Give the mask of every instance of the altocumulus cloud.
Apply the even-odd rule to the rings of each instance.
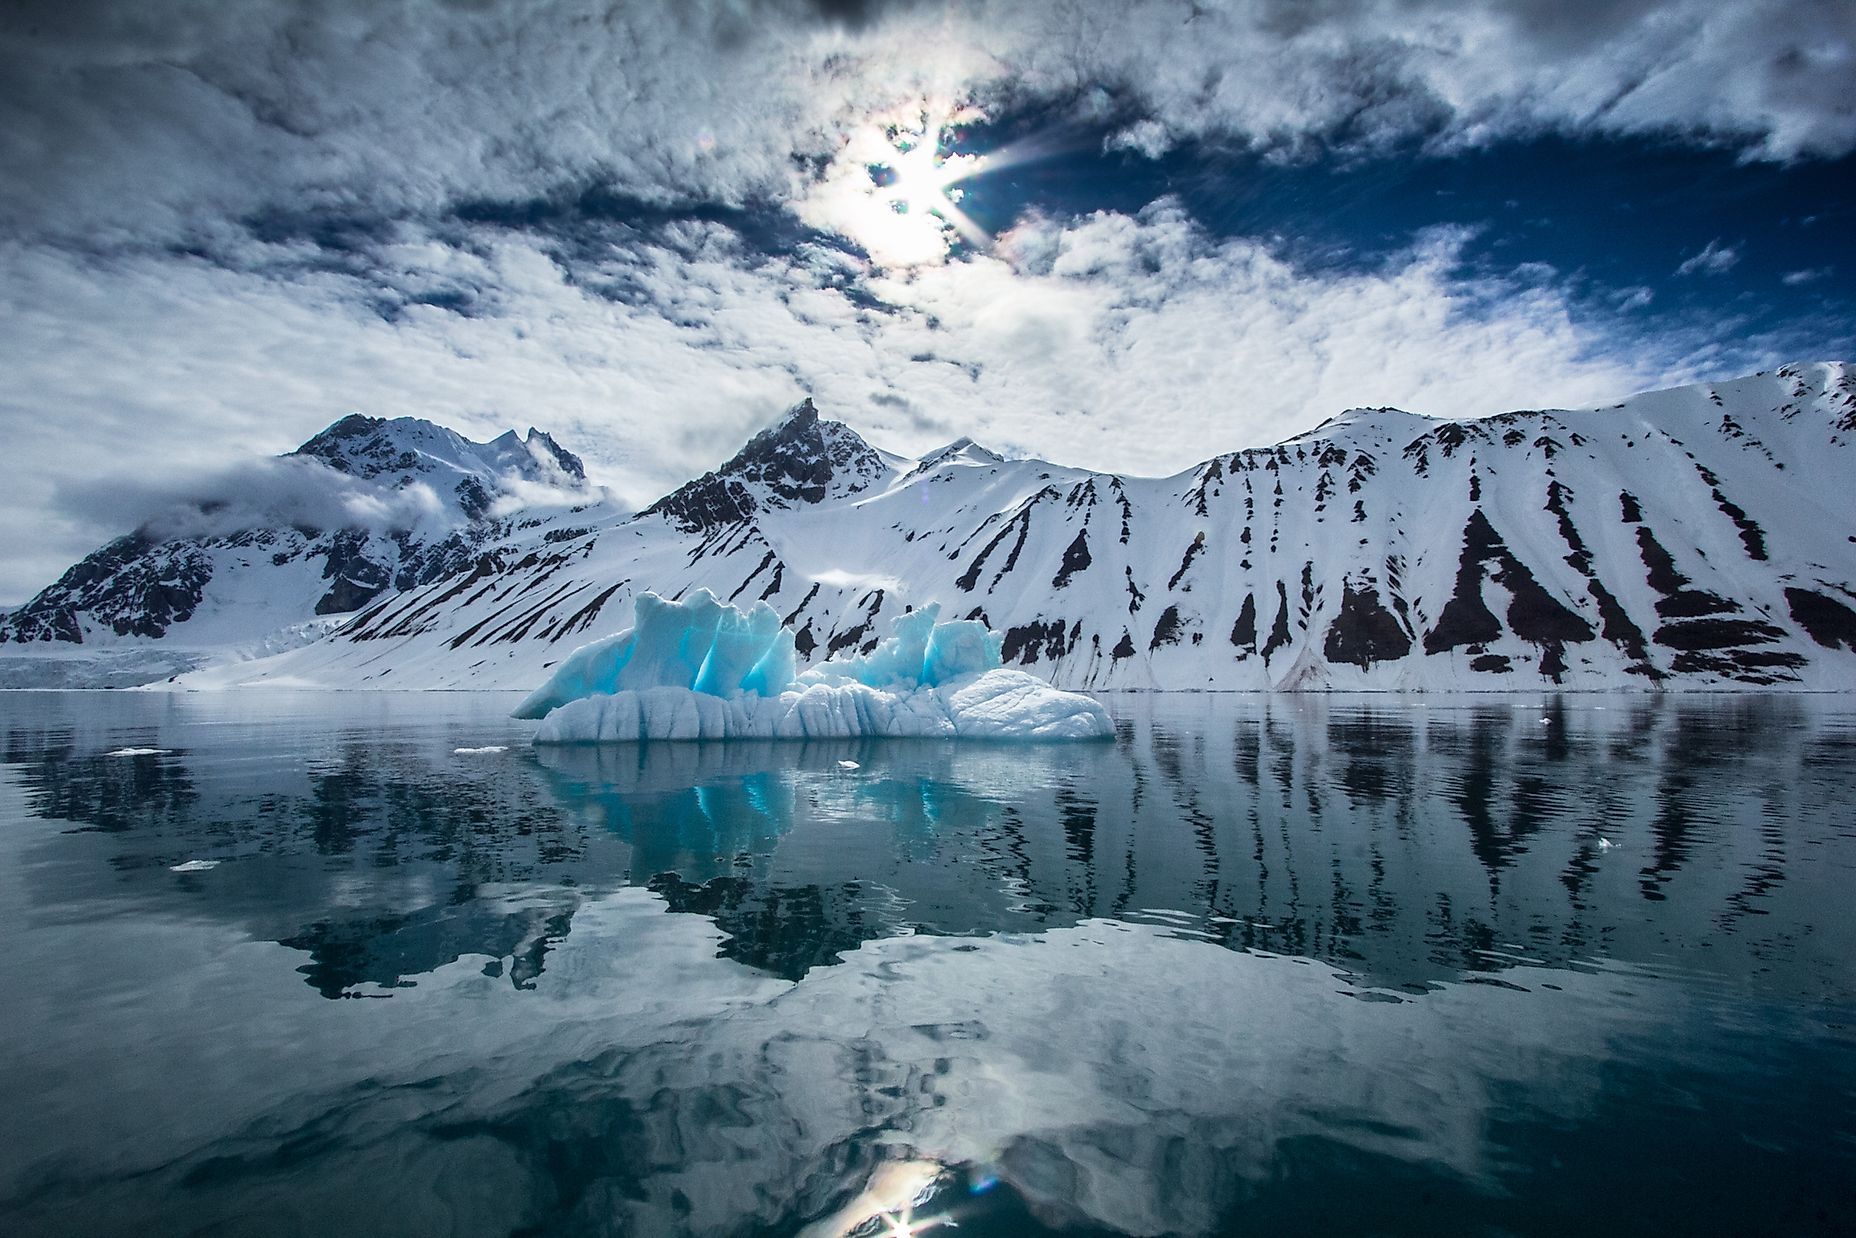
[[[1034,107],[1096,127],[1110,146],[1156,158],[1186,142],[1230,142],[1292,158],[1416,142],[1444,151],[1538,133],[1649,134],[1732,145],[1750,159],[1834,155],[1856,149],[1847,9],[1837,2],[1520,2],[1495,9],[1408,0],[1357,3],[803,3],[798,0],[561,0],[539,3],[20,0],[0,23],[0,422],[9,450],[0,465],[0,599],[22,596],[164,494],[127,483],[167,472],[218,472],[255,452],[284,451],[346,411],[431,417],[479,438],[524,423],[550,429],[626,499],[640,503],[732,450],[741,437],[806,391],[889,447],[920,449],[959,432],[1074,462],[1158,472],[1303,428],[1350,404],[1394,402],[1445,415],[1598,400],[1728,363],[1769,361],[1755,340],[1725,355],[1696,338],[1636,339],[1552,279],[1471,269],[1458,231],[1430,231],[1375,269],[1303,270],[1270,240],[1211,236],[1170,199],[1140,210],[1018,220],[990,245],[911,269],[883,269],[835,229],[822,197],[856,132],[913,100],[958,102],[987,115]],[[655,214],[652,227],[571,215],[588,190]],[[99,505],[80,475],[122,484],[128,504]],[[752,224],[772,220],[785,241],[756,239]]]

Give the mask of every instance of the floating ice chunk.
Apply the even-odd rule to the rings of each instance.
[[[190,860],[170,867],[170,872],[181,873],[190,873],[208,871],[217,867],[220,862],[215,860]]]
[[[166,755],[169,750],[145,747],[124,747],[102,754],[109,757],[132,757]]]
[[[479,747],[460,747],[453,750],[455,755],[484,755],[501,753],[507,751],[507,745],[491,745]]]
[[[839,768],[849,771],[859,769],[860,765],[858,762],[850,760],[839,760],[837,763]]]
[[[933,688],[891,691],[856,682],[797,686],[773,698],[747,692],[726,699],[667,686],[580,698],[553,710],[541,722],[534,739],[540,744],[556,744],[658,740],[896,737],[1056,740],[1108,738],[1113,735],[1112,723],[1099,703],[1081,694],[1062,692],[1024,672],[999,668]]]
[[[1087,696],[1058,690],[1032,675],[1000,666],[1001,638],[976,620],[939,623],[935,606],[897,618],[891,634],[867,655],[829,660],[796,675],[793,636],[764,602],[742,612],[701,589],[679,603],[640,594],[634,628],[576,651],[517,709],[517,717],[542,718],[536,743],[578,743],[676,739],[926,736],[1048,740],[1110,737],[1114,726],[1102,706]]]

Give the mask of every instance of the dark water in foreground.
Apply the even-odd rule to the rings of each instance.
[[[900,1234],[956,1220],[961,1234],[1830,1234],[1856,1231],[1856,703],[1841,700],[1116,697],[1117,744],[1023,748],[894,743],[681,746],[534,753],[502,696],[0,695],[0,1233]]]

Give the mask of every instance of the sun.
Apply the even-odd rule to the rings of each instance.
[[[975,114],[954,107],[914,104],[870,118],[852,132],[824,178],[800,208],[807,219],[855,242],[882,268],[903,269],[943,263],[958,240],[982,248],[991,239],[960,206],[961,184],[987,169],[986,157],[951,150],[955,127]]]
[[[977,156],[961,154],[943,154],[940,149],[945,131],[945,118],[933,117],[927,119],[921,132],[900,134],[890,139],[898,153],[872,173],[873,183],[886,190],[893,209],[905,212],[938,214],[948,223],[958,225],[952,216],[963,215],[956,206],[961,192],[953,186],[978,173],[980,160]],[[886,186],[878,175],[887,170]]]

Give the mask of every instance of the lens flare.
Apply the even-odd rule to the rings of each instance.
[[[879,266],[902,269],[942,263],[960,240],[978,248],[989,244],[989,235],[958,205],[963,192],[956,186],[988,169],[988,157],[950,150],[953,127],[975,116],[950,106],[918,103],[874,117],[850,133],[822,182],[811,191],[800,209],[803,217],[859,244]]]
[[[990,238],[958,205],[962,192],[955,186],[984,170],[981,156],[943,151],[952,117],[946,110],[922,112],[918,129],[896,128],[886,134],[892,152],[869,167],[870,183],[877,199],[892,217],[877,244],[887,252],[932,252],[937,260],[945,256],[956,236],[980,247]]]
[[[899,134],[891,139],[897,153],[886,165],[888,184],[884,187],[873,172],[872,181],[884,189],[893,206],[904,211],[937,213],[950,223],[961,214],[956,206],[960,193],[955,184],[978,173],[982,161],[979,156],[941,152],[947,121],[943,115],[926,118],[921,132]]]

